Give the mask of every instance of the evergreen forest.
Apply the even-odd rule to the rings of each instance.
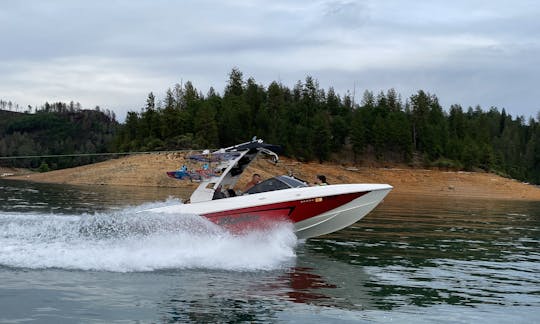
[[[117,124],[114,114],[107,111],[71,109],[72,105],[58,104],[42,107],[34,113],[19,113],[22,117],[3,120],[0,124],[0,156],[73,153],[149,151],[224,147],[247,141],[255,136],[283,147],[285,155],[304,161],[329,161],[353,163],[402,164],[421,167],[435,167],[454,170],[484,170],[540,185],[540,123],[533,118],[514,117],[495,107],[484,110],[480,106],[464,108],[457,104],[443,109],[435,95],[420,90],[405,100],[393,89],[377,93],[366,91],[357,99],[353,94],[338,95],[332,87],[325,91],[312,76],[297,82],[292,89],[275,81],[264,87],[251,78],[245,80],[241,71],[235,68],[230,73],[222,96],[211,87],[206,96],[189,81],[166,90],[164,98],[160,99],[150,92],[142,109],[128,112],[124,124]],[[65,163],[58,159],[54,166],[59,168],[69,166],[66,158]],[[75,165],[87,162],[80,158]]]
[[[107,157],[90,154],[110,152],[118,126],[114,113],[107,110],[102,112],[98,106],[93,110],[82,109],[79,104],[58,102],[51,104],[47,103],[33,112],[30,106],[25,112],[9,110],[0,110],[0,157],[59,155],[81,155],[47,158],[36,157],[17,159],[0,159],[0,165],[24,168],[38,168],[42,171],[72,167],[97,162],[103,160]],[[1,101],[0,106],[6,106]]]

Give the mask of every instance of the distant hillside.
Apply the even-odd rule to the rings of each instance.
[[[73,109],[62,103],[58,103],[51,105],[47,104],[41,109],[33,113],[23,113],[0,110],[0,157],[47,155],[82,154],[108,152],[110,144],[114,137],[117,129],[118,123],[110,112],[104,112],[97,109],[93,110]],[[71,167],[99,161],[97,157],[64,157],[66,158],[1,159],[0,164],[4,166],[31,168],[41,167],[47,169],[53,169]]]
[[[5,110],[1,110],[0,108],[0,130],[4,129],[5,125],[11,121],[15,119],[20,118],[24,113],[17,112]]]
[[[24,114],[25,113],[11,111],[7,110],[1,110],[0,108],[0,117],[4,118],[8,118],[12,117],[15,118],[19,116]]]

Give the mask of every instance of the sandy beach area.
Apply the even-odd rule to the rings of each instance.
[[[540,187],[509,179],[490,173],[464,172],[403,168],[348,167],[327,163],[302,163],[285,158],[276,164],[259,157],[244,173],[239,182],[240,187],[249,181],[251,174],[258,173],[265,179],[275,175],[291,173],[300,178],[313,183],[316,174],[324,174],[330,184],[347,183],[387,183],[395,187],[393,193],[406,194],[457,197],[505,199],[540,201]],[[186,181],[180,181],[167,177],[165,172],[175,170],[187,162],[181,153],[161,153],[129,156],[84,166],[42,173],[33,173],[23,174],[23,170],[0,168],[0,175],[4,178],[48,183],[121,186],[177,187],[189,189],[193,189],[199,184]]]

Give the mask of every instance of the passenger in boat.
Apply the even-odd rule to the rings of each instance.
[[[235,197],[237,195],[235,191],[234,190],[229,188],[230,189],[227,189],[228,198],[229,197]]]
[[[222,192],[221,188],[222,189],[221,185],[215,189],[212,199],[213,200],[226,198],[226,195]]]
[[[255,173],[256,174],[253,174],[251,181],[247,183],[243,190],[243,192],[246,192],[251,188],[261,182],[261,177],[259,174]]]
[[[317,175],[315,182],[315,185],[319,186],[323,186],[328,185],[325,175]]]

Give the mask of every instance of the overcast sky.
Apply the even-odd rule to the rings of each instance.
[[[235,67],[264,86],[275,80],[289,87],[309,75],[317,79],[323,89],[333,86],[340,95],[355,89],[358,99],[364,90],[378,91],[394,88],[406,99],[421,89],[436,95],[446,110],[453,103],[465,107],[480,105],[486,111],[493,105],[511,114],[537,117],[540,107],[540,4],[537,0],[376,1],[238,0],[219,1],[202,0],[20,0],[1,2],[0,10],[0,99],[13,101],[23,107],[41,105],[46,101],[78,101],[86,108],[100,107],[113,110],[121,121],[128,110],[140,111],[150,90],[163,99],[165,91],[176,83],[189,80],[205,94],[211,85],[222,94],[230,70]]]

